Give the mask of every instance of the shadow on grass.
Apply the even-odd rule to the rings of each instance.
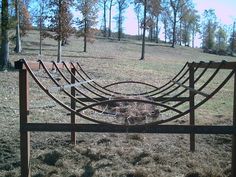
[[[101,40],[106,40],[108,42],[117,43],[132,44],[140,46],[142,46],[142,40],[135,40],[125,39],[121,39],[119,42],[117,38],[98,38]],[[171,45],[172,44],[160,42],[159,43],[148,41],[147,40],[145,46],[149,46],[151,47],[155,46],[159,46],[163,47],[172,48]]]
[[[37,48],[30,48],[24,47],[23,50],[25,51],[29,50],[27,51],[39,51],[39,49]],[[85,53],[83,51],[79,51],[69,50],[64,50],[64,52],[78,53]],[[57,52],[57,51],[56,47],[55,49],[52,49],[42,48],[42,52],[45,51],[50,51]]]
[[[23,45],[27,46],[39,46],[39,42],[32,41],[31,42],[27,42],[27,43]],[[50,44],[44,43],[41,45],[45,46],[49,47],[49,46],[53,47],[57,47],[57,44]]]
[[[109,60],[116,59],[112,57],[102,57],[90,56],[86,56],[72,55],[62,55],[62,57],[71,58],[83,58],[87,59],[85,58],[90,59],[101,59],[105,60],[103,59]],[[23,55],[28,56],[36,56],[37,58],[38,54],[38,53],[23,53]],[[57,57],[57,54],[48,54],[44,55],[44,57],[50,56]]]

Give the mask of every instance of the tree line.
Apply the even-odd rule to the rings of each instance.
[[[9,40],[15,41],[15,52],[20,53],[22,49],[21,46],[21,37],[27,34],[27,30],[32,29],[32,26],[36,26],[39,31],[40,38],[39,47],[39,54],[42,54],[42,40],[47,37],[57,40],[58,46],[57,62],[61,61],[62,46],[68,44],[68,38],[73,34],[84,38],[84,52],[87,52],[87,42],[92,42],[96,33],[101,33],[103,37],[111,38],[114,33],[111,28],[112,19],[116,19],[117,29],[116,36],[119,41],[124,36],[123,30],[124,28],[125,12],[131,3],[137,18],[137,28],[138,30],[137,39],[142,39],[142,46],[141,59],[144,59],[145,49],[145,40],[149,40],[157,43],[160,42],[160,31],[163,31],[164,43],[170,43],[171,47],[175,47],[176,44],[194,47],[194,43],[196,34],[201,34],[202,46],[205,52],[220,54],[225,54],[230,53],[232,56],[236,49],[236,27],[235,23],[231,28],[219,24],[214,9],[205,10],[202,20],[198,12],[194,6],[192,0],[39,0],[35,1],[25,0],[1,0],[1,36],[0,40],[1,44],[1,54],[0,66],[3,67],[7,66],[9,59]],[[98,21],[98,12],[102,12],[101,25],[99,30],[97,29]],[[14,29],[15,33],[10,35],[8,34]],[[115,9],[116,15],[112,16],[114,10]],[[74,14],[79,14],[76,18]]]

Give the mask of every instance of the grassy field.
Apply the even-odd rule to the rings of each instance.
[[[196,153],[189,152],[189,135],[147,134],[110,134],[78,133],[77,141],[79,145],[73,146],[69,143],[70,138],[69,133],[32,133],[31,166],[33,177],[107,177],[111,176],[118,177],[229,177],[231,165],[231,137],[227,135],[196,135]],[[99,83],[104,84],[116,81],[131,80],[144,81],[159,86],[167,81],[178,72],[181,67],[188,61],[219,61],[224,60],[235,61],[236,57],[228,57],[206,54],[199,49],[177,46],[175,49],[163,44],[147,43],[146,48],[146,56],[144,61],[140,61],[141,41],[128,40],[118,41],[111,39],[97,39],[93,44],[89,44],[87,53],[82,53],[83,47],[82,39],[71,37],[69,44],[63,47],[63,53],[62,57],[64,61],[80,62],[85,70]],[[0,72],[0,156],[0,176],[15,177],[20,176],[19,131],[19,108],[18,85],[18,71],[11,70]],[[232,124],[233,94],[232,79],[214,98],[205,104],[196,111],[196,124],[207,125]],[[58,106],[40,91],[34,82],[30,82],[31,86],[30,95],[30,121],[35,122],[68,122],[70,118],[65,110]],[[56,60],[57,49],[56,42],[48,39],[43,40],[43,55],[39,57],[39,35],[37,31],[30,31],[28,36],[23,38],[23,53],[15,54],[11,45],[10,59],[12,63],[17,60],[23,58],[33,61],[40,59],[47,61]],[[119,91],[128,91],[136,88],[125,85],[116,89]],[[188,123],[188,115],[173,123]],[[76,121],[82,121],[78,117]]]

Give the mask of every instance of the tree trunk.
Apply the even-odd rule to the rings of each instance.
[[[121,38],[121,9],[119,4],[119,11],[118,24],[118,39],[120,42]]]
[[[58,34],[59,32],[58,37],[58,49],[57,62],[61,62],[61,58],[62,48],[61,44],[62,40],[62,36],[61,35],[62,31],[61,27],[62,29],[61,22],[61,14],[62,2],[61,1],[63,0],[59,0],[59,14],[60,14],[58,18],[58,29],[59,27]]]
[[[104,23],[103,32],[103,36],[106,37],[106,32],[107,34],[106,29],[106,0],[103,1],[104,5],[103,3],[104,7],[103,17]]]
[[[192,48],[194,48],[194,44],[195,36],[195,29],[193,29],[192,34]]]
[[[235,32],[236,22],[234,22],[233,25],[233,30],[231,40],[230,49],[231,47],[231,53],[230,51],[231,55],[232,57],[235,49],[235,40],[236,40],[235,36]]]
[[[146,8],[147,4],[147,0],[144,0],[144,21],[143,32],[142,47],[142,51],[140,60],[144,60],[145,50],[145,38],[146,24],[146,14],[147,6]]]
[[[15,5],[16,21],[16,43],[15,50],[14,50],[16,53],[20,53],[22,50],[21,44],[20,29],[20,23],[19,8],[19,4],[18,0],[15,0]]]
[[[40,42],[39,40],[40,44],[39,48],[40,46],[39,50],[39,54],[41,57],[42,53],[42,13],[41,11],[40,17],[39,21],[40,19],[39,23],[40,37],[39,35],[40,38]]]
[[[180,19],[180,27],[179,31],[180,29],[179,38],[180,42],[179,40],[180,47],[182,44],[182,24]]]
[[[9,46],[8,29],[8,15],[9,17],[8,8],[8,0],[2,0],[2,4],[1,21],[1,30],[2,28],[1,34],[2,38],[1,45],[1,52],[0,63],[0,67],[6,67],[9,61]]]
[[[157,15],[156,20],[156,43],[159,43],[159,15]]]
[[[61,40],[58,40],[58,50],[57,61],[58,63],[61,62],[61,57],[62,49],[61,44]]]
[[[108,37],[111,37],[111,14],[112,6],[112,2],[113,0],[110,1],[109,12],[109,33]]]
[[[173,37],[172,44],[173,49],[175,47],[176,39],[176,22],[177,14],[178,13],[174,12],[174,17],[173,28],[172,39]]]
[[[140,37],[140,24],[139,15],[137,16],[138,24],[138,40]]]
[[[84,52],[87,52],[87,21],[85,18],[84,27]]]

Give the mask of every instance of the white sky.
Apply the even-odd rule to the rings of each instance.
[[[236,0],[193,0],[193,2],[195,5],[196,10],[198,10],[199,14],[201,14],[207,9],[215,9],[216,15],[220,23],[227,25],[232,25],[234,20],[236,20]],[[133,10],[133,6],[130,6],[126,11],[125,15],[124,15],[126,18],[124,24],[124,32],[128,34],[137,34],[137,19],[135,14]],[[115,26],[112,27],[115,28]]]

